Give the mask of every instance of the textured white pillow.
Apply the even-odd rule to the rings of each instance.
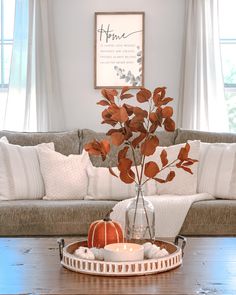
[[[93,167],[92,164],[87,166],[87,172],[89,181],[88,188],[88,195],[84,198],[87,199],[122,200],[136,196],[135,195],[135,184],[126,184],[119,179],[120,178],[115,177],[110,173],[108,168],[102,167]],[[144,187],[144,195],[154,195],[155,191],[152,190],[156,188],[148,183]],[[119,171],[117,167],[112,167],[115,174],[119,175]]]
[[[198,179],[198,192],[207,192],[218,198],[231,199],[236,199],[236,143],[201,143],[200,148],[199,174]]]
[[[193,173],[193,175],[185,171],[181,168],[174,167],[170,169],[175,171],[175,178],[171,182],[163,183],[159,183],[151,179],[149,184],[155,186],[155,189],[151,189],[156,191],[156,194],[169,194],[184,195],[188,195],[195,194],[197,189],[198,165],[198,161],[190,167]],[[177,144],[179,145],[174,145],[166,147],[157,147],[156,152],[152,156],[146,157],[146,162],[152,161],[156,161],[160,168],[161,166],[160,155],[163,149],[165,149],[167,153],[167,157],[169,162],[170,163],[175,160],[178,156],[180,149],[186,145],[184,144]],[[189,157],[193,159],[199,160],[200,141],[196,140],[197,141],[188,141],[190,148]],[[170,170],[169,169],[165,169],[156,176],[159,178],[165,179],[168,174]]]
[[[37,150],[39,146],[46,146],[49,148],[54,149],[54,143],[47,143],[36,146],[26,146],[24,147],[7,143],[1,140],[0,143],[0,200],[32,199],[41,199],[44,195],[44,185],[42,176],[40,170],[38,157]]]
[[[0,138],[0,142],[2,142],[9,143],[9,142],[6,136],[4,136]]]
[[[59,153],[46,148],[39,148],[38,151],[40,162],[40,167],[43,177],[45,185],[46,194],[44,199],[83,199],[87,194],[88,179],[86,171],[86,167],[89,163],[89,155],[85,152],[81,155],[72,155],[66,156]]]

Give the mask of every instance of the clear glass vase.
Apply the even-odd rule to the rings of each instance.
[[[143,196],[143,189],[141,185],[136,185],[136,198],[131,200],[126,209],[125,220],[125,230],[126,240],[129,242],[133,242],[142,244],[146,241],[153,241],[155,238],[155,212],[152,203]]]

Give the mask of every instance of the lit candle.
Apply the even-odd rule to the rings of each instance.
[[[125,261],[136,261],[143,260],[144,258],[144,248],[142,245],[131,243],[113,243],[115,244],[110,244],[105,246],[104,249],[104,260],[113,262],[118,261],[116,262]]]

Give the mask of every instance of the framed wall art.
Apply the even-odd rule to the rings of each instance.
[[[120,88],[124,86],[129,86],[133,88],[144,87],[144,12],[97,12],[95,15],[95,82],[95,88]]]

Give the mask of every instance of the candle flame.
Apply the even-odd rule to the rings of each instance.
[[[127,245],[125,243],[124,247],[125,251],[127,249]]]
[[[131,253],[133,250],[132,246],[129,250]]]

